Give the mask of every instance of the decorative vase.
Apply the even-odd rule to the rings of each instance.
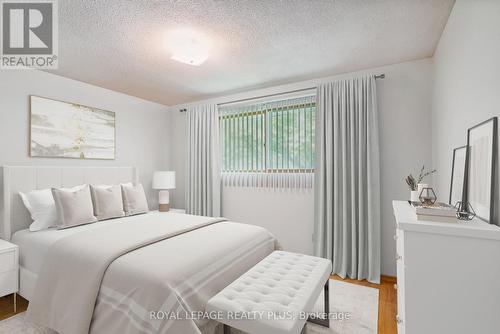
[[[420,193],[419,195],[419,199],[422,204],[427,205],[432,205],[436,202],[437,198],[437,197],[432,187],[424,187]]]
[[[476,215],[476,214],[469,202],[468,202],[461,201],[456,203],[455,207],[457,210],[456,217],[460,220],[472,220]]]
[[[419,194],[418,190],[414,190],[416,191],[411,191],[410,194],[410,201],[414,202],[418,202],[419,200]]]
[[[417,188],[418,195],[417,197],[417,201],[419,200],[418,197],[419,197],[421,193],[424,188],[428,188],[429,187],[427,183],[418,183]]]

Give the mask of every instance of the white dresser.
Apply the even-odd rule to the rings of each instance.
[[[477,219],[469,222],[451,223],[417,222],[414,212],[407,201],[394,201],[393,205],[397,226],[395,239],[397,244],[397,274],[398,334],[487,334],[500,333],[500,227],[482,222]]]

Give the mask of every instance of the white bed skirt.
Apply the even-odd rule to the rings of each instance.
[[[28,270],[21,266],[20,268],[19,279],[19,295],[20,295],[24,298],[29,301],[30,300],[36,284],[37,276],[36,274]]]

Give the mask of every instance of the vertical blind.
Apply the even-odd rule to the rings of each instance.
[[[278,186],[283,187],[312,186],[312,178],[315,156],[314,152],[315,112],[315,95],[298,98],[241,106],[229,106],[220,108],[220,128],[223,178],[226,184],[256,186]]]

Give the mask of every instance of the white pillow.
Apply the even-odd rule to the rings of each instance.
[[[123,201],[123,206],[125,213],[127,216],[145,213],[149,212],[146,196],[142,184],[139,183],[135,185],[129,184],[121,184],[122,193]]]
[[[42,190],[37,190],[26,193],[20,192],[19,193],[24,204],[31,216],[32,222],[29,227],[29,231],[38,231],[52,227],[57,226],[57,211],[51,189],[44,189]]]
[[[93,206],[89,185],[83,185],[72,188],[52,188],[52,192],[57,209],[58,219],[57,228],[61,229],[96,222],[97,220],[94,214]]]
[[[92,197],[94,212],[94,214],[99,221],[103,220],[125,216],[122,197],[121,189],[120,185],[91,185],[90,189]]]

